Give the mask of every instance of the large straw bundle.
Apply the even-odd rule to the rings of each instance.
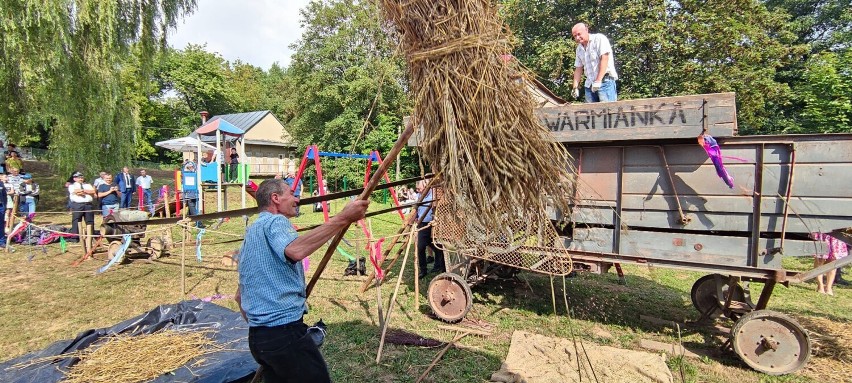
[[[549,137],[548,131],[533,116],[534,105],[523,81],[526,72],[513,60],[506,60],[511,51],[509,31],[499,18],[493,5],[487,0],[382,0],[381,4],[386,16],[397,27],[410,72],[411,87],[415,102],[414,123],[424,130],[421,152],[442,179],[445,196],[458,211],[485,231],[499,228],[514,220],[529,216],[538,217],[547,205],[547,196],[556,197],[555,206],[564,209],[568,207],[560,183],[568,179],[566,151]]]

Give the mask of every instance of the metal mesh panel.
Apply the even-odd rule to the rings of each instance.
[[[507,212],[503,217],[503,226],[494,228],[486,228],[478,227],[474,220],[466,219],[460,209],[454,207],[448,200],[443,198],[439,189],[435,189],[435,216],[433,222],[433,239],[446,250],[482,260],[549,275],[566,275],[572,271],[571,258],[546,213],[515,207],[500,206],[498,201],[494,206],[482,207]]]

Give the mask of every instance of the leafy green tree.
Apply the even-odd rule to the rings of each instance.
[[[380,13],[372,2],[350,0],[312,1],[302,12],[305,30],[300,41],[296,43],[292,62],[286,73],[287,79],[278,83],[288,97],[284,105],[285,110],[280,116],[294,137],[301,145],[318,144],[322,150],[365,154],[376,148],[385,154],[393,146],[403,117],[410,109],[405,93],[405,83],[401,60],[393,54],[393,42],[380,17]],[[324,167],[325,175],[335,182],[346,176],[347,180],[363,178],[363,165],[350,164],[346,161],[335,160]],[[412,174],[417,167],[408,148],[402,155],[406,174]]]
[[[795,33],[797,43],[808,48],[798,52],[797,56],[778,71],[776,80],[789,85],[793,94],[785,103],[774,106],[777,111],[776,116],[772,124],[786,132],[809,133],[852,131],[852,127],[846,122],[842,122],[843,105],[848,103],[848,94],[837,93],[842,89],[848,89],[848,80],[844,83],[842,72],[843,68],[834,65],[842,62],[852,46],[852,7],[849,0],[767,0],[766,4],[773,11],[789,14],[791,30]]]
[[[236,108],[241,112],[269,109],[268,94],[265,89],[266,83],[266,74],[262,69],[238,60],[232,64],[227,72],[227,82],[235,94],[235,100]]]
[[[230,113],[237,110],[238,102],[238,94],[230,80],[230,64],[217,53],[207,52],[204,46],[189,44],[184,50],[171,50],[166,57],[164,67],[160,76],[162,96],[169,92],[174,92],[186,105],[188,109],[197,112],[205,110],[212,115]]]
[[[784,11],[791,16],[790,22],[792,30],[797,34],[798,43],[809,44],[812,53],[816,53],[827,50],[841,50],[852,46],[852,3],[848,0],[765,0],[767,7],[774,11]]]
[[[194,10],[195,0],[102,1],[98,0],[48,0],[34,1],[0,0],[0,117],[0,127],[13,141],[31,134],[41,128],[46,129],[50,137],[50,147],[56,167],[63,173],[73,168],[96,170],[117,163],[126,163],[133,154],[134,138],[139,127],[139,106],[126,97],[121,78],[122,64],[135,53],[144,73],[151,67],[153,56],[164,46],[166,30],[175,27],[177,19]],[[130,48],[138,44],[138,51],[134,53]]]
[[[795,37],[786,21],[786,15],[771,12],[757,0],[710,1],[698,0],[602,0],[549,1],[521,0],[503,0],[502,13],[520,42],[515,55],[559,94],[569,95],[576,47],[570,36],[571,27],[578,22],[588,22],[592,31],[606,34],[613,44],[619,76],[619,94],[621,99],[656,97],[732,91],[737,92],[740,130],[745,133],[774,131],[768,124],[774,113],[767,105],[785,103],[789,98],[789,87],[774,80],[777,70],[804,48],[794,43]]]
[[[805,65],[802,82],[797,90],[796,98],[803,106],[800,116],[800,124],[797,124],[798,129],[792,132],[823,133],[852,132],[852,48],[848,48],[836,53],[827,51],[811,56]]]

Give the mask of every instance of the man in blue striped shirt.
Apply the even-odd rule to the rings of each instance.
[[[300,261],[310,255],[348,225],[364,217],[369,201],[355,200],[326,223],[299,237],[289,219],[295,217],[299,200],[282,179],[270,179],[261,183],[256,193],[260,213],[257,220],[247,229],[239,260],[239,284],[236,299],[249,325],[249,346],[254,358],[264,369],[264,381],[268,383],[279,382],[331,382],[328,370],[321,353],[307,332],[308,327],[301,318],[307,311],[304,269]]]
[[[417,252],[419,271],[418,277],[422,279],[427,276],[427,247],[432,248],[434,255],[434,265],[432,271],[434,273],[442,273],[446,271],[444,256],[443,251],[434,244],[432,236],[432,228],[431,224],[433,217],[433,189],[425,190],[429,183],[425,180],[420,180],[415,184],[417,193],[427,193],[422,201],[424,204],[417,207],[417,211],[419,222],[417,226]]]

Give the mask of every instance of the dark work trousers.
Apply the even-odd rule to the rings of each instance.
[[[310,336],[307,332],[308,326],[301,321],[272,327],[250,327],[248,341],[250,350],[254,358],[264,369],[264,383],[270,383],[288,382],[321,383],[331,382],[327,366],[320,351]]]
[[[425,275],[427,271],[426,252],[427,247],[431,247],[433,249],[435,260],[434,266],[432,270],[434,272],[445,272],[446,270],[443,251],[436,247],[433,242],[432,235],[432,228],[428,222],[422,222],[418,224],[417,245],[417,253],[420,271],[418,272],[422,275]]]
[[[77,223],[83,219],[86,225],[94,225],[94,218],[93,203],[85,203],[71,202],[70,204],[72,211],[71,233],[75,235],[72,239],[79,240]]]
[[[121,194],[120,199],[120,208],[128,208],[132,207],[132,198],[133,190],[134,189],[130,188],[129,189],[125,189]]]
[[[229,170],[228,181],[233,182],[235,182],[238,178],[238,164],[236,163],[231,163],[229,166]]]
[[[184,200],[184,204],[188,210],[187,211],[189,216],[197,215],[201,212],[198,211],[198,198],[188,198]],[[205,226],[200,220],[196,222],[195,226],[200,228],[204,228]]]

